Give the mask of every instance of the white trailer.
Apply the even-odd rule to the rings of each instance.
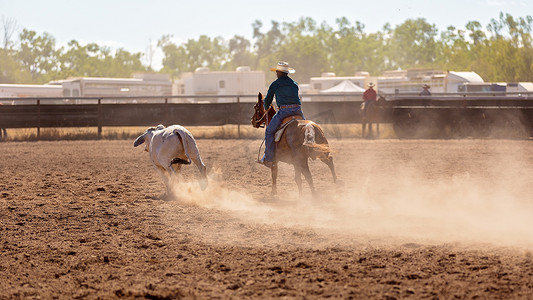
[[[61,84],[64,97],[107,97],[138,96],[142,98],[142,96],[172,96],[172,84],[167,74],[147,74],[141,73],[139,74],[134,74],[133,78],[117,78],[89,77],[75,78],[57,81],[56,84]],[[121,100],[107,100],[105,101],[121,102]],[[82,100],[76,100],[77,104]]]
[[[262,71],[251,71],[250,67],[242,66],[233,71],[210,71],[209,68],[197,68],[193,73],[184,73],[181,79],[175,82],[174,91],[176,95],[202,95],[206,96],[233,95],[253,95],[265,90],[265,73]],[[217,97],[209,97],[195,100],[189,99],[189,101],[206,102],[232,102],[236,99]]]
[[[14,84],[0,84],[0,98],[0,102],[4,104],[36,104],[36,100],[25,100],[21,98],[28,97],[62,97],[62,87],[55,85],[46,85]],[[20,98],[22,99],[10,100],[2,100],[1,98]]]
[[[506,94],[509,96],[513,96],[520,95],[520,93],[524,93],[528,94],[533,92],[533,82],[512,82],[514,83],[499,82],[495,83],[491,82],[483,82],[481,83],[464,83],[458,86],[458,92],[471,93],[479,93]]]
[[[412,69],[410,70],[402,70],[388,71],[377,78],[377,88],[380,92],[387,93],[420,93],[424,84],[429,84],[431,93],[454,93],[458,92],[458,87],[466,83],[484,83],[483,79],[475,72],[446,72],[438,70],[426,70]]]
[[[533,82],[518,82],[516,83],[506,83],[506,92],[517,93],[532,93],[533,91]]]

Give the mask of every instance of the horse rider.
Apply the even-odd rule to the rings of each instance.
[[[420,93],[419,95],[422,96],[431,96],[431,92],[429,91],[430,87],[429,85],[425,84],[422,87],[423,89]]]
[[[271,71],[275,71],[278,79],[271,83],[264,101],[264,106],[265,110],[268,110],[275,95],[278,110],[266,128],[265,135],[265,154],[262,159],[257,162],[265,165],[270,168],[274,167],[275,146],[274,137],[277,130],[282,123],[284,118],[294,115],[301,115],[302,119],[304,116],[301,107],[301,102],[299,96],[299,88],[297,83],[287,75],[290,74],[295,73],[295,70],[289,66],[287,62],[280,61],[275,68],[271,68]]]
[[[368,85],[368,89],[364,92],[362,96],[364,104],[364,107],[365,113],[369,106],[375,104],[377,99],[377,94],[375,90],[374,89],[374,83],[370,82]]]

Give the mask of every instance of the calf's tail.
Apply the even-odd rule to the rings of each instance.
[[[174,129],[174,134],[177,136],[181,143],[184,151],[187,158],[187,160],[186,160],[179,158],[174,158],[171,162],[171,164],[183,164],[187,165],[191,164],[191,160],[190,156],[188,152],[189,146],[187,136],[186,138],[185,133],[180,130],[176,129],[175,131]]]

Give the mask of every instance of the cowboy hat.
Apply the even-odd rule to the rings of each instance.
[[[370,82],[368,85],[368,87],[373,87],[376,85],[374,83]]]
[[[286,62],[280,61],[275,68],[271,68],[271,71],[279,71],[285,73],[295,73],[295,70],[292,68],[288,66],[290,65]]]
[[[425,84],[421,87],[425,88],[429,88],[431,87],[427,84]]]

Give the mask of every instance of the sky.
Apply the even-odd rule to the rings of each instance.
[[[478,21],[485,27],[492,18],[498,19],[500,12],[508,13],[515,17],[533,16],[533,0],[411,0],[378,0],[370,1],[348,0],[273,0],[267,1],[239,0],[92,0],[0,0],[0,17],[15,21],[19,31],[24,28],[35,31],[39,34],[46,32],[54,37],[58,46],[64,46],[72,39],[84,44],[93,42],[114,48],[123,48],[131,52],[146,52],[150,44],[156,44],[158,39],[165,35],[172,35],[174,41],[178,43],[204,35],[212,37],[219,36],[229,39],[237,34],[252,39],[252,24],[256,20],[263,22],[263,32],[270,29],[271,21],[286,22],[294,22],[303,17],[310,17],[319,23],[325,22],[333,27],[338,17],[346,17],[352,24],[358,21],[364,24],[366,32],[374,32],[382,29],[384,23],[390,23],[393,28],[408,19],[424,18],[441,31],[451,25],[463,29],[468,21]],[[157,70],[161,67],[162,51],[155,51],[152,67]]]

